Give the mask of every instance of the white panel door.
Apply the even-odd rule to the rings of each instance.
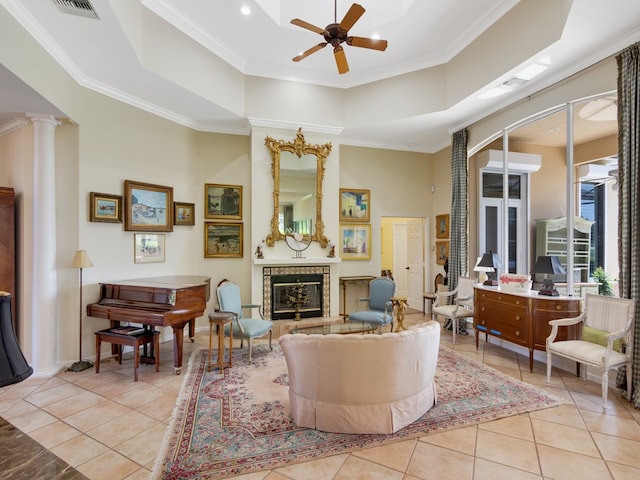
[[[408,262],[407,255],[408,235],[407,236],[408,226],[405,222],[393,224],[393,269],[392,273],[396,284],[396,295],[405,297],[408,296],[407,284],[408,274]]]
[[[413,218],[408,221],[408,239],[407,254],[408,276],[408,284],[407,288],[408,292],[408,306],[413,309],[422,310],[422,295],[425,290],[424,288],[425,268],[424,256],[423,219],[419,218]]]

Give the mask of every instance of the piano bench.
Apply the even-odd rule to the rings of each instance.
[[[96,332],[96,351],[95,368],[96,374],[99,373],[101,343],[104,341],[118,346],[118,360],[120,365],[122,362],[122,346],[127,345],[133,347],[134,357],[134,381],[138,381],[138,368],[140,361],[140,357],[139,350],[141,346],[145,346],[149,344],[153,345],[153,352],[155,359],[156,372],[159,372],[159,331],[149,330],[145,329],[143,332],[133,334],[117,333],[110,329],[105,329]]]

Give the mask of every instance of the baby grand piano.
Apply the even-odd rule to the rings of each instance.
[[[112,328],[123,322],[132,322],[155,327],[172,327],[174,335],[174,363],[176,374],[180,374],[182,365],[183,338],[185,325],[189,324],[189,336],[193,342],[195,319],[203,315],[210,295],[210,277],[183,275],[175,275],[119,281],[111,283],[100,283],[100,296],[97,303],[87,305],[87,315],[110,320]]]

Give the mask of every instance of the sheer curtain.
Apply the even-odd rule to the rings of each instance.
[[[632,377],[632,396],[630,400],[636,409],[640,407],[640,239],[634,233],[640,224],[640,197],[638,193],[640,185],[640,41],[626,49],[616,56],[618,68],[618,123],[619,133],[618,137],[619,201],[618,229],[619,271],[620,297],[636,299],[636,309],[633,342]],[[617,378],[617,386],[624,387],[624,372],[619,370]]]
[[[450,231],[449,270],[448,275],[450,290],[454,289],[457,285],[458,276],[467,275],[468,271],[467,259],[468,255],[468,235],[467,231],[468,209],[467,141],[468,137],[467,129],[463,129],[453,134],[452,141],[452,199],[450,217]]]

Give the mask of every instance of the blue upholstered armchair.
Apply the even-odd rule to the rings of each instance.
[[[359,321],[378,326],[378,330],[381,334],[383,326],[392,323],[393,319],[393,306],[391,300],[395,293],[396,283],[387,277],[381,277],[371,280],[369,288],[369,297],[357,299],[356,310],[348,315],[348,321]],[[358,310],[358,306],[367,303],[367,309]]]
[[[232,325],[234,338],[239,338],[241,341],[241,349],[245,338],[248,342],[249,362],[252,362],[252,338],[261,337],[269,333],[269,345],[272,350],[272,322],[264,319],[261,310],[261,305],[247,304],[241,304],[240,289],[238,285],[230,281],[225,279],[217,286],[217,296],[220,310],[226,312],[233,313],[235,317],[232,323],[224,326],[224,335],[228,337],[230,328]],[[243,315],[243,309],[257,309],[259,313],[259,318],[245,318]]]

